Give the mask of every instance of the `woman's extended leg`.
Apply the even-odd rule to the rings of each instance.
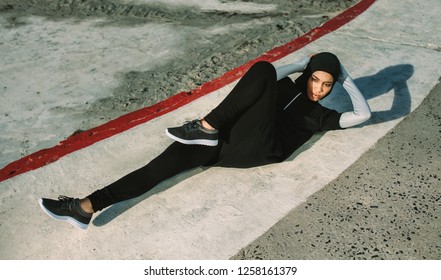
[[[164,180],[168,179],[179,173],[199,166],[210,165],[217,160],[220,148],[195,145],[186,145],[176,142],[168,147],[164,152],[150,162],[145,166],[125,176],[104,188],[94,192],[82,200],[62,196],[57,200],[48,199],[44,198],[39,201],[41,208],[50,216],[56,219],[66,221],[82,229],[86,229],[92,217],[92,213],[103,209],[115,203],[136,197],[148,191]]]
[[[219,152],[219,148],[197,145],[186,145],[176,142],[174,142],[161,154],[143,167],[125,176],[104,188],[96,191],[87,197],[91,202],[94,212],[99,211],[115,203],[137,197],[152,189],[159,183],[176,175],[182,172],[199,166],[208,165],[216,160]]]

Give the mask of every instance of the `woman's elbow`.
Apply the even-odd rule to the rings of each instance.
[[[340,127],[343,128],[347,128],[359,125],[366,122],[367,121],[371,118],[371,112],[372,111],[368,110],[367,111],[359,112],[351,112],[343,113],[343,114],[340,119]]]
[[[371,112],[369,111],[368,111],[361,113],[357,114],[356,123],[355,125],[359,125],[363,124],[368,121],[371,117]]]
[[[360,117],[361,123],[363,123],[367,121],[371,118],[372,114],[370,110],[362,113]]]

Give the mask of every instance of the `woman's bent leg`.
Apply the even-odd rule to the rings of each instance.
[[[209,165],[217,159],[219,151],[219,147],[212,147],[197,145],[186,145],[175,142],[168,147],[164,152],[143,167],[125,176],[104,188],[96,191],[87,197],[90,201],[95,212],[103,209],[115,203],[136,197],[143,194],[153,188],[159,183],[176,175],[186,170],[205,165]]]
[[[261,61],[254,64],[240,80],[227,97],[202,120],[195,120],[182,126],[170,128],[166,130],[167,135],[174,140],[186,144],[194,144],[214,146],[218,145],[219,136],[218,129],[224,136],[228,134],[229,128],[232,124],[236,123],[238,119],[263,99],[273,99],[267,104],[267,108],[274,111],[275,107],[276,92],[275,91],[277,80],[275,68],[270,62]]]
[[[240,116],[257,103],[263,98],[270,100],[268,106],[269,110],[275,110],[276,90],[276,85],[277,81],[275,68],[270,62],[261,61],[254,64],[240,80],[238,83],[223,101],[204,118],[209,124],[217,129],[222,129],[225,125],[230,125],[238,120]],[[273,96],[264,96],[269,94]]]

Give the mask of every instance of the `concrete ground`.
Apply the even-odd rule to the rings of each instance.
[[[162,183],[142,197],[112,206],[96,215],[87,231],[81,231],[68,224],[49,219],[39,208],[37,201],[39,197],[55,197],[59,195],[84,196],[145,164],[172,142],[163,134],[164,128],[205,114],[226,95],[234,84],[230,84],[169,113],[65,156],[53,163],[0,182],[0,259],[254,259],[258,258],[341,259],[440,259],[439,213],[440,185],[440,148],[439,87],[434,88],[441,76],[441,35],[432,31],[441,25],[439,15],[441,8],[437,0],[418,2],[407,0],[397,5],[388,1],[377,1],[365,12],[339,29],[274,62],[278,65],[286,64],[310,53],[326,50],[337,54],[366,97],[373,112],[372,119],[365,125],[341,131],[334,131],[317,135],[284,163],[249,169],[234,169],[216,168],[192,170]],[[342,89],[337,87],[325,104],[340,110],[350,109],[349,101]]]

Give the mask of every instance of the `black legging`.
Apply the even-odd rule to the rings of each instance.
[[[273,65],[267,62],[258,62],[252,66],[224,100],[205,117],[206,121],[219,130],[227,130],[228,140],[214,147],[199,145],[187,145],[176,142],[172,143],[164,152],[143,167],[125,176],[104,188],[96,191],[88,196],[92,204],[94,211],[99,211],[115,203],[140,196],[154,187],[159,183],[182,172],[196,167],[213,165],[220,160],[220,152],[224,153],[234,149],[235,145],[240,143],[263,119],[267,120],[269,116],[275,116],[276,100],[276,73]]]

